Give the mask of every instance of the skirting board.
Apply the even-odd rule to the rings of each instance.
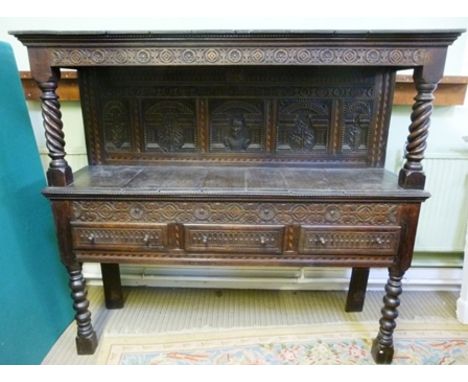
[[[171,287],[227,289],[262,289],[285,290],[347,290],[349,284],[351,269],[321,267],[313,268],[276,268],[271,269],[249,268],[189,267],[149,267],[145,268],[121,265],[121,272],[122,285],[129,286]],[[403,285],[405,290],[423,291],[459,291],[462,277],[462,269],[458,267],[432,268],[417,267],[409,270],[405,275]],[[382,290],[389,274],[386,269],[371,269],[368,286],[368,290]],[[84,274],[90,285],[102,285],[99,265],[94,264],[85,264]]]

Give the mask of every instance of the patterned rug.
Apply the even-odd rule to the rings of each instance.
[[[355,323],[286,327],[273,327],[217,331],[203,331],[167,334],[153,337],[125,336],[103,336],[98,357],[98,364],[115,364],[148,365],[152,364],[177,365],[250,365],[254,364],[273,365],[357,365],[374,364],[370,353],[371,343],[376,331],[376,323]],[[395,338],[395,352],[393,364],[432,365],[463,364],[468,366],[468,327],[451,323],[446,324],[425,322],[421,323],[399,323]]]

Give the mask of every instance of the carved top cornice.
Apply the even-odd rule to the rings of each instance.
[[[148,66],[157,65],[354,65],[419,66],[428,64],[431,60],[434,49],[448,47],[464,30],[442,30],[438,31],[248,31],[176,32],[81,32],[33,31],[10,32],[29,48],[46,50],[50,66],[57,66],[138,65]]]

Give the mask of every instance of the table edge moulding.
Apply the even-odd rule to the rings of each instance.
[[[97,346],[81,265],[84,260],[101,263],[106,306],[111,309],[123,307],[119,263],[222,265],[351,266],[352,272],[345,311],[362,311],[370,267],[387,267],[389,272],[378,333],[370,350],[376,363],[391,363],[394,354],[393,339],[404,272],[410,267],[421,203],[428,198],[422,164],[434,98],[433,94],[442,77],[448,48],[464,30],[363,31],[239,31],[79,31],[11,31],[28,49],[32,77],[41,91],[42,113],[50,161],[44,193],[50,200],[55,217],[61,260],[68,270],[77,327],[77,354],[92,354]],[[74,174],[66,161],[65,139],[57,89],[61,69],[77,69],[89,165]],[[383,169],[396,71],[411,68],[416,89],[403,166],[397,176]]]

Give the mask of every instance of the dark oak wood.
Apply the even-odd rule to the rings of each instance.
[[[347,296],[345,311],[348,312],[361,312],[363,308],[368,280],[369,274],[369,268],[353,268]]]
[[[119,264],[115,264],[103,263],[101,267],[103,283],[106,307],[109,309],[118,309],[122,308],[124,304],[121,284]]]
[[[394,353],[393,338],[393,333],[397,323],[395,321],[398,316],[398,311],[397,309],[400,304],[399,296],[402,292],[402,285],[401,280],[403,276],[404,272],[390,267],[389,272],[389,278],[385,287],[386,294],[383,299],[384,305],[381,311],[382,317],[379,322],[380,326],[379,332],[375,340],[374,338],[371,352],[374,359],[378,364],[390,364],[392,361]]]
[[[468,77],[464,76],[444,76],[438,86],[434,93],[435,98],[433,102],[435,106],[446,106],[463,105],[465,101],[466,91],[468,83]],[[57,93],[61,101],[79,101],[80,99],[78,80],[76,71],[67,70],[62,72],[57,91]],[[416,93],[414,83],[412,76],[404,75],[396,75],[395,88],[393,103],[395,105],[413,105],[413,100]],[[40,101],[40,92],[29,71],[20,71],[20,76],[22,83],[26,100],[35,101]]]
[[[97,337],[95,332],[91,323],[91,314],[89,310],[89,302],[87,298],[86,284],[81,271],[81,265],[77,264],[67,268],[69,275],[69,285],[72,292],[71,294],[73,301],[73,308],[76,312],[75,317],[77,324],[77,336],[76,338],[77,354],[93,354],[97,346]]]
[[[394,353],[393,340],[402,276],[411,264],[420,206],[430,195],[424,191],[423,159],[434,92],[441,79],[448,46],[461,34],[460,30],[445,31],[319,32],[297,31],[231,32],[14,32],[28,48],[32,76],[40,87],[48,151],[52,160],[48,173],[49,185],[43,193],[52,201],[62,261],[69,270],[78,331],[78,353],[93,353],[97,342],[92,326],[80,263],[86,261],[101,263],[107,307],[114,308],[123,306],[119,269],[120,263],[163,264],[287,266],[345,266],[353,269],[345,310],[361,311],[370,267],[387,267],[390,271],[380,326],[372,351],[376,363],[390,363]],[[78,73],[89,165],[72,175],[66,159],[57,87],[61,68],[76,69]],[[405,164],[398,177],[383,169],[397,69],[413,68],[417,93],[411,117]]]
[[[51,75],[47,81],[38,81],[38,85],[42,92],[41,99],[42,113],[46,139],[46,144],[51,160],[47,174],[48,184],[56,186],[64,186],[71,183],[73,179],[72,171],[65,159],[66,154],[64,150],[65,144],[63,129],[63,123],[61,119],[60,104],[56,94],[56,90],[60,76],[60,71],[54,67],[50,73]]]

